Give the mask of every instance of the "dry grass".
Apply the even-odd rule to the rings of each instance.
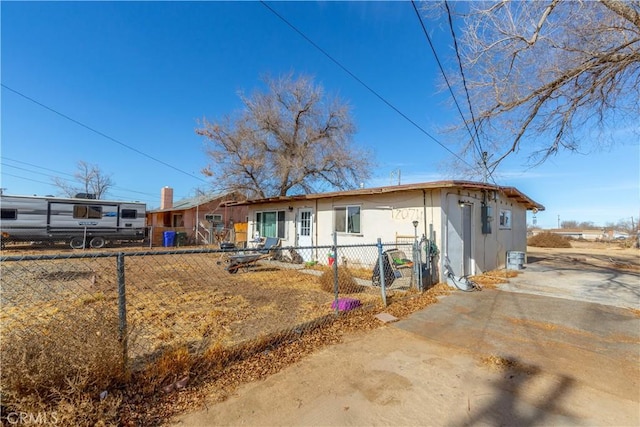
[[[348,268],[340,267],[342,268],[338,268],[338,290],[339,294],[349,294],[363,292],[366,288],[365,286],[359,285],[355,282],[351,272]],[[334,270],[326,270],[319,278],[321,289],[330,293],[334,293]]]
[[[484,288],[496,288],[498,284],[507,283],[509,278],[516,277],[520,272],[513,270],[499,269],[495,270],[488,271],[480,275],[470,276],[470,279]]]
[[[480,359],[480,363],[490,369],[503,372],[504,371],[511,371],[522,372],[531,375],[536,374],[540,372],[540,368],[530,365],[525,364],[514,359],[501,357],[502,356],[490,355],[492,356],[487,356]]]
[[[31,328],[3,330],[1,385],[2,389],[2,403],[6,411],[18,411],[33,414],[47,414],[62,425],[117,425],[118,409],[121,403],[121,395],[116,390],[127,381],[123,355],[118,338],[118,324],[117,313],[106,311],[96,312],[85,307],[73,305],[57,313],[56,318],[40,329]],[[101,398],[100,394],[106,390],[111,392]],[[84,328],[76,328],[81,323]]]
[[[570,241],[564,237],[553,233],[548,232],[544,232],[531,237],[527,241],[527,246],[550,248],[572,248]]]

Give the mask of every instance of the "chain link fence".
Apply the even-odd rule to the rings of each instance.
[[[278,247],[261,251],[257,248],[220,250],[167,248],[163,250],[46,255],[5,256],[1,258],[1,332],[5,342],[22,343],[2,346],[3,361],[13,360],[34,342],[54,342],[59,351],[74,352],[89,358],[109,354],[129,370],[145,366],[169,350],[181,347],[191,352],[205,351],[212,346],[231,349],[250,342],[268,339],[291,340],[333,318],[342,311],[386,301],[387,295],[402,293],[411,289],[424,289],[423,269],[424,245],[398,242],[350,246]]]

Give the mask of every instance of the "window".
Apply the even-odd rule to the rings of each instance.
[[[133,209],[122,209],[121,214],[121,218],[126,219],[136,219],[137,217],[137,210]]]
[[[223,221],[223,218],[221,214],[206,214],[205,216],[205,220],[206,220],[213,224],[220,223],[224,222]]]
[[[80,205],[74,205],[73,212],[73,218],[80,218],[101,219],[102,217],[102,206]]]
[[[0,219],[5,220],[16,220],[17,218],[17,210],[15,209],[1,209],[1,215]]]
[[[361,232],[360,217],[360,206],[348,206],[346,207],[340,207],[334,208],[335,230],[337,232],[358,234]]]
[[[285,238],[285,211],[265,211],[265,212],[256,212],[256,230],[261,237],[272,237]]]
[[[499,221],[499,225],[501,229],[511,229],[511,210],[505,209],[501,209],[500,212]]]

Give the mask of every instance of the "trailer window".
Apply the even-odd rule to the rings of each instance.
[[[126,219],[136,219],[137,217],[137,210],[133,209],[122,209],[121,214],[121,218]]]
[[[15,209],[1,209],[1,215],[0,219],[5,220],[16,220],[17,218],[17,210]]]
[[[98,219],[102,218],[102,206],[77,205],[74,205],[73,216],[75,218],[85,218]]]

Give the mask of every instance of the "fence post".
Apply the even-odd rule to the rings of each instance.
[[[117,257],[117,269],[118,291],[118,304],[119,326],[119,339],[121,346],[125,372],[128,372],[128,337],[127,330],[126,307],[125,269],[125,254],[121,252]]]
[[[339,285],[337,259],[338,259],[337,248],[337,234],[335,231],[333,234],[333,244],[332,251],[334,262],[333,261],[334,284],[334,296],[336,315],[339,314]]]
[[[383,258],[383,254],[382,247],[381,238],[378,238],[377,241],[378,253],[378,257],[380,277],[380,282],[383,306],[387,306],[386,298],[385,279],[385,274]]]

